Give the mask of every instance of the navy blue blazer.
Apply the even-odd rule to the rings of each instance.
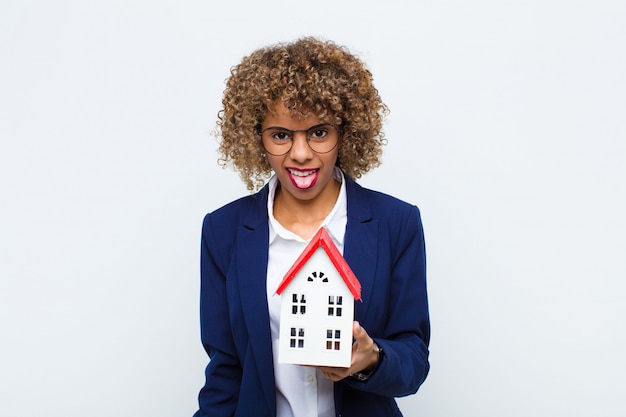
[[[334,385],[336,415],[344,417],[371,416],[380,417],[401,415],[394,398],[415,393],[425,379],[429,370],[428,351],[430,332],[426,285],[426,270],[423,231],[418,208],[387,195],[363,188],[345,175],[347,196],[347,223],[343,255],[362,285],[362,302],[355,301],[355,318],[382,349],[384,353],[376,372],[365,383],[349,377]],[[203,221],[201,252],[201,340],[210,360],[205,372],[206,383],[199,393],[199,408],[194,417],[220,416],[271,417],[276,416],[276,398],[266,284],[269,232],[267,208],[268,186],[257,193],[237,200],[207,215]]]

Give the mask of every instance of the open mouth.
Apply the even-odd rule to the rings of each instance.
[[[288,168],[287,171],[293,185],[299,189],[308,189],[314,186],[318,178],[319,169],[301,170],[294,169],[292,168]]]

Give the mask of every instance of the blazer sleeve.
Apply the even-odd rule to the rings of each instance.
[[[416,393],[429,372],[428,349],[430,334],[430,328],[426,284],[426,262],[424,237],[419,208],[411,205],[397,221],[388,221],[385,238],[381,239],[390,248],[385,252],[389,260],[380,260],[379,264],[387,265],[382,272],[388,276],[382,277],[388,287],[384,293],[386,309],[385,317],[379,317],[369,323],[361,323],[384,352],[378,367],[369,380],[361,382],[351,378],[346,378],[346,383],[356,389],[388,397],[399,397]]]
[[[211,215],[205,217],[203,224],[201,246],[201,289],[200,314],[201,338],[203,346],[210,358],[208,365],[205,372],[206,382],[199,394],[199,409],[193,417],[226,416],[231,416],[235,414],[242,376],[242,367],[237,354],[235,345],[230,328],[229,312],[227,300],[226,275],[228,264],[228,248],[223,241],[218,241],[214,233]]]

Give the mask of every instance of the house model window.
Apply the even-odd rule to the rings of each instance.
[[[352,325],[354,318],[354,300],[361,300],[361,287],[358,280],[335,245],[325,228],[321,228],[316,234],[282,280],[276,292],[281,298],[279,349],[278,359],[279,363],[287,363],[304,365],[350,367],[351,358],[352,334]]]

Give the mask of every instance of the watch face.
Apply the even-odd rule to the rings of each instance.
[[[359,372],[351,375],[352,376],[358,380],[363,381],[367,380],[369,376],[366,375],[362,373]]]
[[[349,375],[352,377],[360,381],[365,381],[369,379],[373,372],[374,371],[368,371],[370,372],[366,374],[361,372],[357,372],[353,374]]]

